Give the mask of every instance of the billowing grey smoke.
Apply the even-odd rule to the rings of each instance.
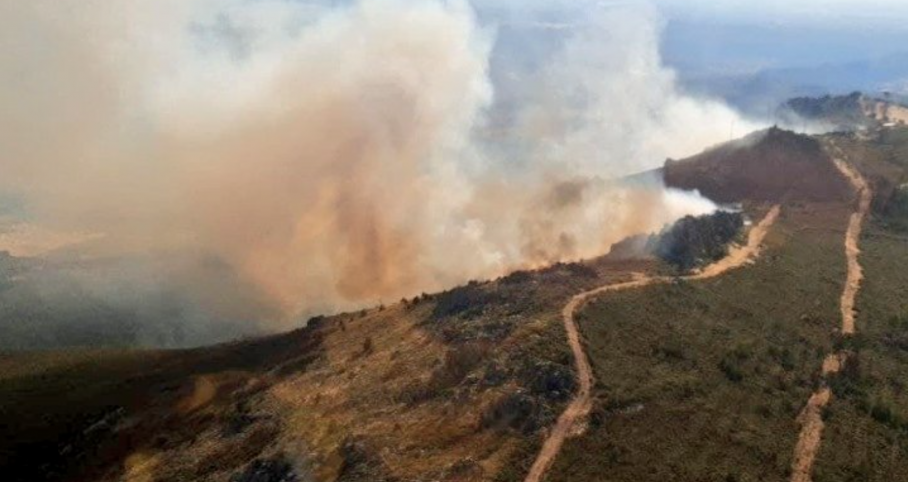
[[[687,97],[676,89],[672,72],[661,65],[658,54],[659,21],[652,9],[593,7],[568,28],[536,66],[514,71],[508,87],[494,84],[490,74],[496,22],[479,23],[467,2],[434,0],[359,0],[331,7],[288,0],[36,0],[0,4],[0,171],[0,192],[22,199],[33,225],[95,238],[74,251],[81,257],[152,259],[164,267],[185,256],[215,260],[255,293],[253,306],[270,306],[258,321],[281,322],[301,314],[359,306],[557,260],[597,255],[627,234],[654,230],[683,215],[708,212],[713,206],[703,198],[657,189],[630,188],[609,179],[659,165],[668,156],[679,157],[728,138],[730,124],[743,131],[747,124],[722,104]],[[154,282],[192,292],[211,292],[210,278],[184,268]],[[243,310],[216,294],[191,297],[205,316]],[[246,313],[228,319],[256,318]],[[519,92],[502,92],[519,84]]]

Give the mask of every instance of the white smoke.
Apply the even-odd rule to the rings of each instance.
[[[223,260],[288,314],[353,307],[562,259],[597,255],[628,234],[657,230],[672,219],[713,209],[710,202],[657,189],[628,187],[609,179],[658,166],[665,158],[691,154],[752,127],[724,105],[683,95],[658,57],[659,20],[654,9],[630,7],[593,7],[538,67],[515,73],[520,94],[498,93],[489,73],[496,28],[479,24],[469,3],[455,0],[359,0],[331,7],[286,0],[249,1],[239,0],[36,0],[0,4],[0,153],[0,190],[21,196],[36,222],[53,228],[105,234],[104,252],[143,253],[197,252]],[[495,115],[501,96],[518,101],[505,118]]]

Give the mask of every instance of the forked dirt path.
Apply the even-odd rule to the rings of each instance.
[[[581,343],[579,331],[574,316],[578,309],[592,298],[603,293],[637,288],[653,284],[671,282],[673,278],[664,276],[656,277],[637,275],[632,281],[606,285],[575,295],[565,306],[562,311],[562,316],[569,343],[575,360],[579,390],[567,407],[546,439],[540,452],[526,477],[524,482],[540,482],[560,451],[567,437],[582,432],[584,419],[590,411],[592,405],[591,392],[593,382],[591,365]],[[780,205],[774,205],[762,220],[749,231],[747,245],[732,247],[726,257],[683,279],[696,280],[711,278],[751,262],[759,255],[761,245],[770,227],[774,224],[780,212]]]
[[[864,220],[869,211],[872,198],[872,191],[864,178],[850,166],[836,157],[834,161],[836,167],[852,186],[858,196],[858,204],[855,210],[850,216],[844,242],[847,262],[846,282],[841,297],[841,333],[846,336],[853,335],[855,330],[855,298],[863,278],[863,271],[858,261],[859,249],[859,241]],[[844,351],[828,355],[824,360],[822,368],[823,381],[820,388],[812,394],[797,420],[802,427],[794,451],[790,482],[811,482],[813,467],[820,445],[824,426],[822,412],[831,399],[831,391],[826,383],[827,377],[840,371],[848,359],[848,353]],[[839,155],[844,154],[838,147],[832,146]]]

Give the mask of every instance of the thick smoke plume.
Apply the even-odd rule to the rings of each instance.
[[[713,204],[696,196],[613,181],[619,176],[659,166],[665,158],[692,154],[749,126],[723,105],[685,96],[676,89],[673,73],[661,65],[658,52],[659,22],[652,9],[594,7],[564,33],[535,65],[508,72],[508,85],[494,83],[496,21],[478,21],[470,5],[461,1],[358,0],[330,7],[287,0],[78,0],[33,0],[0,4],[0,194],[22,200],[30,223],[89,236],[78,256],[155,259],[165,267],[187,256],[218,261],[275,310],[274,322],[325,310],[344,309],[456,284],[471,278],[496,276],[510,269],[597,255],[626,235],[655,230],[680,216],[710,211]],[[163,270],[180,280],[157,276],[154,282],[206,291],[207,313],[220,313],[228,304],[181,262],[182,270]]]

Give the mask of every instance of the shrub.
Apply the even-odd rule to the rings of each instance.
[[[565,265],[565,266],[570,274],[583,278],[591,279],[595,279],[599,277],[599,275],[597,271],[591,267],[585,264],[581,263],[573,262]]]
[[[520,374],[521,384],[528,388],[532,394],[541,395],[551,400],[568,400],[576,387],[576,380],[573,371],[567,366],[550,362],[540,361],[525,367]]]
[[[501,282],[506,285],[520,284],[532,280],[532,275],[530,271],[523,270],[519,270],[512,273],[502,278]]]
[[[538,403],[536,399],[523,392],[518,391],[503,396],[490,405],[482,415],[480,423],[482,429],[495,428],[510,428],[528,434],[536,431],[546,423],[548,417],[545,412],[545,408]]]
[[[727,245],[733,241],[743,227],[743,218],[740,213],[734,212],[719,211],[714,214],[696,217],[690,216],[683,218],[662,232],[658,237],[654,251],[661,258],[681,271],[688,271],[694,268],[722,258],[727,252]]]
[[[728,380],[736,383],[743,380],[744,376],[740,363],[733,359],[725,358],[719,363],[719,367]]]
[[[482,313],[486,306],[499,302],[500,296],[497,292],[475,283],[453,289],[437,295],[437,301],[432,314],[434,319],[440,319],[449,317],[460,316],[467,318],[472,318]]]
[[[482,362],[488,352],[488,347],[478,343],[474,342],[464,344],[447,351],[443,363],[433,373],[430,384],[438,390],[449,388],[457,385]]]
[[[474,342],[460,345],[446,352],[444,358],[431,374],[430,378],[426,382],[416,381],[406,386],[396,398],[399,402],[411,405],[432,399],[441,395],[446,391],[461,384],[465,378],[482,364],[489,351],[489,347],[483,344]]]

